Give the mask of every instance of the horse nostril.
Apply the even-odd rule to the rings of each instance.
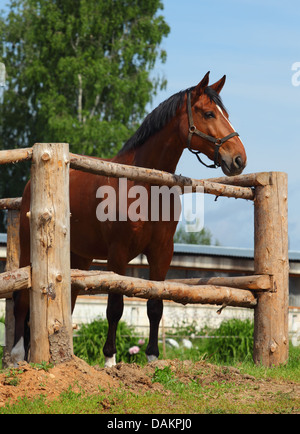
[[[234,165],[239,169],[243,167],[243,161],[241,157],[242,156],[237,156],[234,161]]]

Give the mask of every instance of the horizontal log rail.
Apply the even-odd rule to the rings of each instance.
[[[205,193],[221,196],[240,198],[250,200],[254,200],[255,193],[251,187],[267,185],[271,182],[271,173],[265,172],[233,176],[229,177],[210,178],[205,180],[201,179],[193,179],[183,176],[157,170],[121,164],[86,156],[82,156],[70,153],[70,164],[71,168],[96,174],[105,176],[118,177],[125,177],[131,180],[169,186],[169,187],[177,185],[182,188],[189,186],[194,192],[197,187],[203,187]],[[0,151],[0,164],[14,163],[23,160],[27,160],[32,158],[32,148],[15,149]],[[0,204],[0,209],[19,209],[22,198],[12,198],[10,199],[1,199]]]
[[[11,298],[13,292],[16,291],[31,288],[31,267],[27,266],[13,271],[7,271],[0,274],[0,298]]]
[[[248,276],[221,277],[199,278],[175,279],[170,279],[166,281],[170,282],[174,282],[181,283],[189,285],[204,285],[225,286],[231,287],[239,289],[244,289],[266,291],[273,291],[273,281],[272,276],[266,275],[246,275]]]
[[[153,298],[168,300],[172,300],[178,303],[185,304],[191,303],[210,304],[248,307],[253,308],[256,304],[256,299],[254,294],[249,290],[219,285],[213,285],[209,284],[201,285],[189,285],[178,282],[163,281],[159,282],[119,275],[115,273],[111,272],[93,270],[89,271],[77,270],[71,270],[71,281],[72,289],[80,290],[83,295],[91,294],[114,293],[123,294],[129,297],[136,297],[148,299]],[[11,297],[13,291],[27,289],[31,287],[31,271],[30,266],[16,270],[0,274],[0,298],[7,298]]]
[[[272,172],[258,172],[260,173],[255,173],[238,175],[229,177],[224,177],[210,178],[205,181],[209,182],[236,186],[247,187],[262,186],[270,184],[271,176]],[[22,148],[18,149],[4,150],[0,151],[0,164],[16,163],[16,162],[24,160],[28,160],[32,158],[33,148]],[[79,154],[70,153],[71,164],[77,169],[74,162],[76,160],[80,161],[84,159],[92,161],[102,161],[106,164],[112,164],[108,161],[103,160],[93,157],[85,156],[77,155]],[[132,166],[122,165],[118,163],[113,163],[120,166],[135,167],[137,166]],[[124,173],[120,176],[125,176]],[[84,170],[83,168],[79,170]]]
[[[254,291],[258,290],[267,291],[273,290],[273,285],[272,276],[266,275],[251,275],[247,276],[227,277],[196,278],[184,279],[169,279],[164,282],[178,285],[201,286],[216,286],[231,287],[237,289]],[[97,281],[105,280],[109,280],[113,281],[122,279],[124,280],[129,279],[134,282],[137,278],[130,278],[118,275],[112,272],[93,270],[88,271],[80,270],[71,270],[71,280],[73,288],[81,290],[85,288],[89,289],[97,285]],[[31,272],[30,265],[14,271],[10,271],[0,274],[0,297],[11,292],[29,288],[31,285]],[[142,279],[138,281],[149,282],[148,280]],[[163,282],[156,282],[161,285]]]
[[[96,158],[70,153],[70,166],[74,169],[85,171],[105,176],[120,177],[127,177],[128,179],[143,182],[149,182],[167,186],[179,185],[180,187],[191,186],[194,190],[199,186],[203,187],[205,193],[213,194],[219,196],[242,198],[250,200],[254,200],[254,193],[251,187],[268,185],[271,181],[272,172],[264,172],[233,176],[231,177],[221,177],[202,180],[191,179],[186,177],[156,170],[114,163]],[[13,149],[0,151],[0,164],[15,163],[19,161],[32,159],[33,148],[22,148],[20,149]],[[12,207],[16,206],[12,203],[5,206],[0,204],[0,209],[19,209]],[[223,184],[217,186],[214,184]]]
[[[123,178],[140,182],[155,184],[160,185],[165,185],[170,187],[174,186],[185,187],[191,187],[194,192],[197,187],[203,187],[205,193],[221,196],[240,198],[251,200],[253,200],[255,193],[250,187],[243,187],[221,184],[204,180],[198,180],[153,169],[139,167],[116,163],[89,157],[82,156],[78,156],[75,158],[71,158],[70,163],[71,168],[82,171],[99,175]]]
[[[199,179],[194,179],[153,169],[144,168],[115,163],[99,159],[70,153],[71,160],[70,165],[73,169],[89,172],[100,175],[116,177],[125,177],[130,180],[134,180],[142,182],[150,182],[154,184],[171,186],[190,187],[195,191],[197,187],[203,187],[205,193],[221,196],[240,198],[250,200],[254,200],[255,193],[251,187],[266,185],[270,184],[271,174],[268,172],[255,173],[228,177],[210,178],[205,180]],[[0,151],[0,164],[13,163],[23,160],[31,159],[32,155],[32,148],[24,148],[2,151]],[[13,209],[20,209],[22,197],[0,199],[0,210]]]
[[[85,272],[81,270],[72,270],[71,277],[72,288],[79,290],[83,290],[83,293],[110,293],[123,294],[129,297],[135,297],[149,299],[171,300],[181,304],[193,304],[197,303],[204,304],[210,304],[234,306],[253,308],[256,306],[256,299],[254,295],[251,291],[219,286],[208,285],[198,286],[179,284],[175,282],[159,281],[149,281],[144,279],[122,276],[112,272]]]
[[[228,177],[229,176],[215,178],[211,178],[207,179],[207,181],[219,183],[223,184],[236,185],[243,187],[250,187],[263,186],[271,184],[272,180],[272,172],[260,172],[254,173],[232,176]]]
[[[0,210],[5,210],[7,209],[16,210],[20,209],[22,200],[21,196],[17,198],[10,198],[0,199]]]
[[[20,149],[2,150],[0,152],[0,164],[16,163],[23,160],[29,160],[32,158],[33,148],[18,148]]]

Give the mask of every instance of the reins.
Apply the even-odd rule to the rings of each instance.
[[[220,163],[218,161],[219,150],[223,143],[235,136],[239,136],[238,132],[233,132],[226,136],[222,138],[217,138],[208,135],[198,130],[194,124],[192,112],[191,97],[191,91],[188,91],[187,96],[187,106],[189,126],[189,132],[187,142],[187,147],[189,151],[195,154],[200,163],[209,168],[215,168],[220,167]],[[208,165],[202,161],[201,157],[198,155],[202,152],[191,149],[191,142],[193,134],[195,134],[202,138],[214,144],[215,145],[214,152],[214,164]]]

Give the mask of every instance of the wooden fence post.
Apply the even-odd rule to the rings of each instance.
[[[8,210],[7,223],[7,243],[6,266],[6,271],[11,271],[19,269],[19,222],[20,214],[19,210]],[[14,303],[13,298],[7,298],[5,304],[6,304],[5,311],[5,345],[3,353],[2,366],[3,368],[7,368],[11,364],[10,355],[14,342]]]
[[[287,200],[287,174],[282,172],[271,172],[270,177],[270,183],[265,186],[256,187],[256,191],[254,203],[255,231],[255,247],[254,262],[255,274],[268,274],[273,276],[274,292],[259,292],[258,300],[254,315],[254,349],[253,356],[255,363],[267,366],[277,366],[287,362],[288,356],[288,298],[289,294],[288,283],[289,274],[288,245]]]
[[[35,363],[39,363],[43,361],[59,363],[70,359],[73,355],[71,315],[70,272],[70,219],[69,196],[69,153],[68,144],[61,143],[55,144],[40,143],[33,146],[33,153],[31,175],[31,200],[30,215],[32,282],[32,288],[30,292],[30,323],[31,337],[30,360]]]

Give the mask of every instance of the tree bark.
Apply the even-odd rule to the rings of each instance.
[[[287,208],[287,174],[280,172],[272,172],[270,185],[256,188],[255,203],[255,252],[254,261],[255,273],[273,275],[274,292],[259,293],[254,318],[254,360],[257,364],[261,363],[265,366],[279,365],[287,362],[289,341],[288,334],[288,305],[289,285],[288,281],[289,275],[288,242]]]
[[[246,307],[253,308],[256,304],[256,299],[251,291],[227,287],[208,285],[198,286],[179,284],[181,283],[162,281],[148,281],[148,280],[123,276],[110,272],[71,270],[71,278],[72,288],[81,290],[81,294],[88,293],[98,294],[101,293],[112,293],[123,294],[129,297],[136,297],[148,299],[172,300],[178,303],[185,304],[191,303],[223,305]]]
[[[182,188],[190,186],[193,192],[199,187],[203,188],[204,193],[208,193],[218,196],[222,196],[240,198],[252,200],[254,199],[254,193],[251,188],[228,185],[216,183],[204,180],[197,180],[153,169],[150,169],[110,162],[98,159],[94,159],[82,156],[76,156],[72,158],[70,164],[71,168],[100,175],[116,177],[123,177],[132,180],[153,184],[170,186],[178,186]]]
[[[43,144],[34,144],[33,153],[31,183],[31,212],[30,216],[32,279],[32,289],[30,293],[31,362],[38,363],[45,361],[51,361],[57,363],[69,360],[72,356],[73,351],[72,338],[70,276],[70,220],[69,197],[69,156],[67,144]],[[62,339],[58,339],[61,334]]]

